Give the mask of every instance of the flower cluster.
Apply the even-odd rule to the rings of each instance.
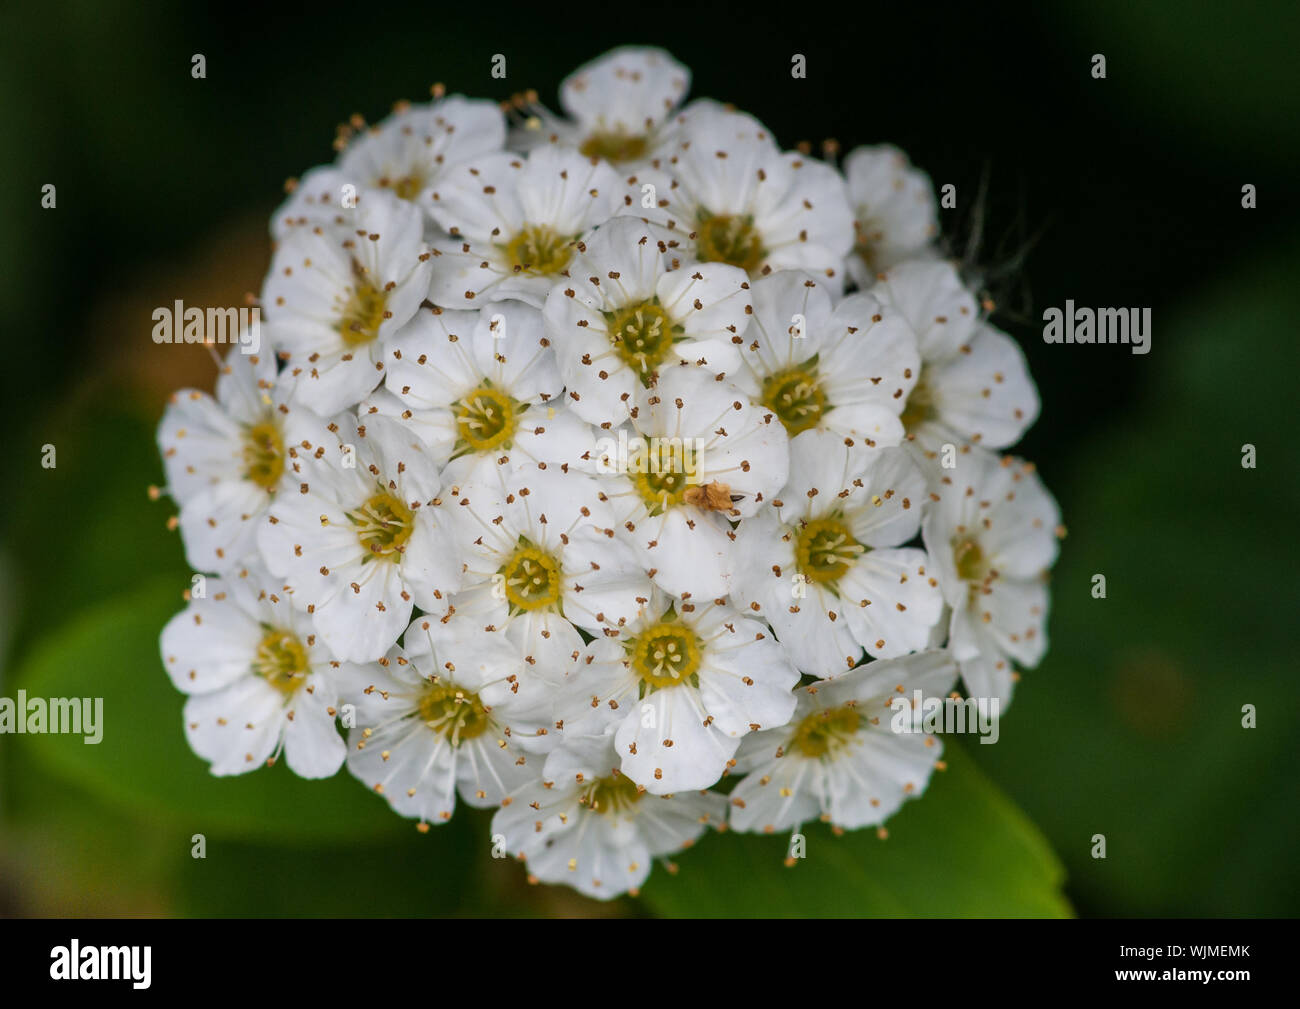
[[[1017,344],[994,326],[938,246],[938,210],[930,181],[894,147],[858,148],[837,166],[782,147],[756,118],[704,99],[684,104],[690,73],[662,50],[624,47],[593,61],[563,82],[560,115],[527,96],[497,104],[443,94],[341,135],[337,162],[308,171],[271,222],[275,255],[259,301],[270,353],[227,355],[214,393],[177,392],[158,435],[188,561],[204,586],[161,633],[164,668],[185,695],[184,724],[192,748],[219,775],[244,773],[279,759],[308,779],[348,770],[424,831],[452,817],[458,802],[496,809],[491,828],[536,880],[567,883],[599,899],[638,889],[657,858],[691,845],[709,827],[774,833],[818,818],[844,830],[879,825],[925,788],[942,746],[931,732],[896,732],[898,698],[945,697],[961,679],[969,696],[1009,701],[1018,668],[1036,666],[1045,651],[1046,575],[1055,558],[1058,509],[1029,464],[994,453],[1015,443],[1037,416],[1038,399]]]

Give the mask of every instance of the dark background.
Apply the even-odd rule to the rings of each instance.
[[[133,734],[158,737],[156,752],[93,760],[58,739],[0,739],[0,912],[35,914],[587,913],[596,907],[559,890],[522,888],[516,867],[492,864],[475,835],[486,823],[459,815],[436,842],[419,837],[350,782],[324,785],[347,806],[297,818],[273,839],[254,814],[234,824],[221,866],[189,859],[189,784],[145,782],[165,753],[196,764],[180,740],[180,704],[156,657],[156,633],[189,581],[166,502],[149,502],[144,488],[162,479],[152,435],[167,394],[184,385],[210,388],[214,370],[203,349],[152,345],[150,311],[160,304],[236,304],[259,287],[270,255],[266,224],[288,177],[333,158],[334,127],[355,112],[377,121],[397,99],[425,100],[430,83],[497,100],[532,87],[554,108],[557,83],[579,64],[620,43],[661,44],[693,70],[692,95],[730,100],[768,123],[780,142],[896,143],[959,200],[941,219],[955,256],[975,248],[1002,326],[1021,341],[1045,404],[1021,447],[1060,499],[1069,531],[1053,584],[1052,651],[1023,682],[997,745],[964,749],[1042,832],[1065,866],[1067,899],[1083,915],[1294,915],[1298,909],[1296,743],[1296,396],[1300,202],[1295,191],[1300,109],[1295,4],[1102,3],[758,8],[659,4],[508,10],[423,3],[292,9],[74,3],[16,3],[0,14],[0,109],[5,121],[0,289],[10,493],[0,496],[0,694],[32,683],[104,684],[122,676]],[[1068,299],[1081,305],[1152,308],[1152,350],[1043,344],[1041,312]],[[921,911],[945,912],[940,865]],[[638,915],[667,909],[627,900],[606,910]],[[354,816],[377,824],[359,841],[344,821]],[[790,78],[791,54],[807,56],[808,79]],[[40,209],[43,184],[57,185],[57,210]],[[1107,599],[1090,597],[1092,574],[1108,576]],[[494,53],[507,56],[507,80],[489,76]],[[39,467],[45,443],[58,446],[57,469]],[[1095,833],[1107,835],[1108,858],[1089,857]],[[1092,54],[1107,56],[1107,79],[1091,78]],[[1241,208],[1243,184],[1257,186],[1258,209]],[[207,79],[191,79],[193,53],[206,55]],[[1240,726],[1245,703],[1257,705],[1258,728]],[[1257,446],[1257,469],[1240,466],[1245,443]]]

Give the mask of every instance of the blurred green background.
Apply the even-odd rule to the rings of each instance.
[[[491,17],[431,4],[238,14],[233,8],[57,2],[9,4],[0,15],[0,158],[6,233],[0,245],[1,399],[10,418],[9,493],[0,496],[0,695],[104,696],[107,730],[98,748],[72,737],[0,736],[0,915],[735,915],[1295,915],[1300,908],[1295,757],[1298,484],[1295,446],[1300,205],[1294,187],[1300,105],[1295,4],[1019,4],[911,14],[858,6],[852,19],[820,6],[779,26],[737,10],[655,4],[624,14],[559,8]],[[266,222],[287,177],[332,158],[333,127],[354,112],[379,119],[397,98],[424,99],[431,83],[498,99],[532,86],[553,106],[557,82],[581,62],[626,41],[664,45],[694,70],[694,93],[736,102],[768,123],[781,142],[897,143],[959,199],[943,220],[959,255],[976,235],[1000,324],[1023,342],[1045,406],[1022,448],[1060,499],[1069,531],[1053,583],[1052,648],[1040,669],[1027,673],[994,747],[949,740],[947,771],[889,824],[889,839],[809,829],[808,859],[786,869],[783,839],[708,836],[669,873],[657,867],[641,897],[599,906],[560,888],[528,887],[518,865],[489,858],[488,816],[465,811],[422,836],[348,776],[308,785],[280,766],[234,781],[212,780],[182,740],[180,704],[157,659],[157,634],[190,582],[168,506],[145,495],[162,478],[152,434],[168,392],[185,384],[210,388],[214,368],[201,348],[157,347],[149,340],[153,306],[236,304],[259,287],[269,256]],[[1069,298],[1086,305],[1152,307],[1153,350],[1043,345],[1040,312]],[[808,80],[790,79],[791,54],[807,56]],[[57,185],[57,210],[40,209],[43,184]],[[507,80],[490,78],[493,54],[507,55]],[[1089,76],[1093,53],[1107,56],[1107,79]],[[192,54],[206,55],[207,79],[190,78]],[[1107,599],[1091,598],[1092,574],[1107,575]],[[1258,209],[1241,208],[1245,183],[1258,187]],[[191,837],[206,835],[207,859],[191,859]],[[57,469],[40,468],[45,443],[57,446]],[[1257,447],[1257,469],[1241,468],[1243,444]],[[1242,728],[1242,705],[1256,705],[1258,728]],[[1090,857],[1097,833],[1107,836],[1107,859]]]

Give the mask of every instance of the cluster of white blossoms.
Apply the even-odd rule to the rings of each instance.
[[[279,760],[307,779],[347,770],[423,830],[451,818],[458,802],[495,809],[490,832],[539,879],[604,899],[639,888],[656,859],[693,844],[709,827],[776,833],[819,818],[840,830],[878,826],[926,787],[942,746],[931,732],[897,731],[896,698],[946,697],[961,679],[969,696],[1008,702],[1018,671],[1041,660],[1059,511],[1029,463],[1001,456],[1036,418],[1039,403],[1022,354],[938,251],[938,210],[929,179],[892,146],[858,148],[838,166],[781,148],[757,119],[706,99],[683,104],[690,72],[660,49],[622,47],[581,68],[562,84],[560,116],[524,96],[507,105],[434,92],[431,104],[402,104],[380,124],[342,132],[337,162],[307,172],[273,220],[274,257],[260,300],[267,354],[228,354],[213,395],[182,389],[164,414],[158,438],[189,564],[205,578],[160,637],[164,668],[185,695],[184,724],[192,748],[219,775],[240,774]]]

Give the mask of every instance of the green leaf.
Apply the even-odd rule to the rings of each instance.
[[[674,877],[657,870],[643,887],[642,901],[660,915],[682,917],[1062,917],[1072,913],[1061,891],[1064,874],[1061,864],[1037,829],[973,764],[959,745],[945,746],[946,771],[936,771],[924,796],[909,802],[888,824],[888,838],[882,841],[872,829],[847,832],[837,837],[821,823],[805,826],[805,857],[785,867],[790,838],[731,833],[706,838],[678,859],[679,870]]]
[[[220,832],[228,837],[312,839],[327,842],[399,830],[411,827],[344,770],[330,780],[313,782],[298,779],[282,763],[235,778],[215,778],[185,743],[182,725],[183,696],[175,690],[163,669],[157,644],[161,628],[183,604],[176,587],[157,583],[93,608],[39,644],[12,683],[32,697],[103,697],[103,740],[88,746],[80,735],[15,735],[53,772],[117,804],[196,833]]]

